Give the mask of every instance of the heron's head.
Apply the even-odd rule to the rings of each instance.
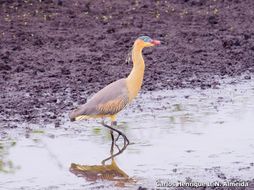
[[[161,44],[160,43],[160,41],[152,39],[148,36],[141,36],[135,41],[135,45],[136,44],[144,48],[145,47],[149,47],[157,45]]]

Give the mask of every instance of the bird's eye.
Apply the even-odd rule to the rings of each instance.
[[[150,37],[146,36],[141,36],[140,39],[141,39],[145,42],[151,42],[152,40]]]
[[[150,42],[150,38],[149,37],[145,37],[144,42]]]

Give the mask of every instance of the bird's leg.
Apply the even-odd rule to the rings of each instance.
[[[110,132],[111,138],[112,139],[112,143],[116,142],[115,141],[113,132],[114,132],[111,128]],[[103,118],[102,123],[106,124],[105,123],[105,120]],[[111,123],[111,125],[112,125],[112,124]]]
[[[116,127],[117,125],[117,121],[111,121],[111,125],[112,127]],[[117,142],[119,138],[120,134],[118,132],[118,136],[116,138],[115,142]],[[112,130],[111,129],[111,131],[112,131]]]
[[[110,126],[104,123],[106,122],[102,121],[102,124],[103,126],[108,128],[113,131],[117,133],[121,136],[123,137],[124,141],[124,146],[125,146],[129,145],[129,141],[125,134],[121,132],[121,131]]]
[[[110,130],[111,138],[113,143],[114,143],[114,139],[113,130]]]
[[[120,150],[119,146],[115,143],[116,148],[117,146],[118,151],[120,151]]]
[[[107,158],[103,160],[102,159],[102,163],[101,161],[102,165],[105,165],[106,161],[110,160],[111,158],[112,162],[114,158],[124,152],[124,151],[127,147],[129,145],[124,145],[122,149],[119,148],[117,144],[116,147],[118,148],[118,152],[114,154],[114,147],[115,143],[112,141],[110,152],[110,157]]]
[[[127,146],[128,145],[124,146],[121,150],[120,148],[119,151],[117,153],[113,154],[111,154],[111,156],[103,160],[102,159],[102,163],[101,161],[102,165],[105,165],[106,161],[107,161],[114,158],[122,153],[123,153]],[[111,149],[112,153],[114,152],[112,150],[114,149]]]
[[[116,143],[121,135],[122,136],[124,140],[124,145],[128,144],[127,145],[129,144],[129,141],[127,137],[121,132],[122,133],[118,133],[118,135],[115,141]],[[117,124],[117,121],[113,120],[111,123],[111,126],[115,126],[116,128]]]
[[[115,145],[114,141],[114,137],[112,129],[111,131],[112,143],[111,144],[110,155],[113,156],[114,150],[114,143]]]
[[[114,158],[115,157],[122,153],[127,147],[128,145],[125,144],[121,150],[118,145],[114,143],[116,142],[112,141],[111,146],[110,153],[110,157],[107,158],[101,161],[103,162],[101,162],[104,166],[106,162],[107,161],[111,159],[112,161]],[[118,152],[114,154],[114,146],[116,146],[118,150]],[[113,136],[112,139],[114,138],[113,134],[113,130],[111,128],[111,135]],[[104,125],[106,125],[103,120],[102,124],[106,127],[108,128],[108,124],[107,126]]]
[[[119,152],[120,150],[120,149],[118,145],[116,143],[118,140],[120,136],[119,132],[118,135],[115,140],[115,143],[114,143],[118,150]],[[116,127],[117,125],[117,121],[113,120],[112,122],[111,120],[111,125],[112,127]],[[112,133],[112,130],[111,131]]]

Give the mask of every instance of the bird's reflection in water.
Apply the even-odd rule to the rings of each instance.
[[[110,152],[110,156],[102,161],[100,165],[83,165],[72,163],[70,167],[70,172],[74,173],[76,176],[85,178],[86,180],[90,181],[103,180],[112,181],[116,182],[115,186],[123,186],[123,187],[128,184],[132,184],[136,182],[134,179],[129,177],[124,171],[119,168],[114,158],[122,153],[123,153],[127,146],[124,145],[121,149],[117,146],[113,140],[112,142]],[[114,154],[114,147],[118,148],[118,152]],[[106,162],[110,162],[110,164],[106,164]]]

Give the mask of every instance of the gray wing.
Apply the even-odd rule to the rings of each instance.
[[[93,115],[113,115],[117,113],[123,109],[128,103],[129,102],[127,85],[126,83],[126,79],[121,79],[119,80],[114,82],[110,84],[98,92],[89,100],[88,100],[86,104],[80,106],[76,109],[70,113],[70,119],[74,121],[77,116],[84,115],[90,116]]]

